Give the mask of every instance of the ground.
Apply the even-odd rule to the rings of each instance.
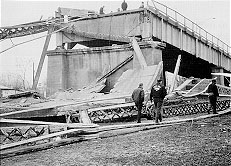
[[[172,126],[126,134],[101,139],[97,139],[78,143],[32,153],[3,159],[1,161],[1,166],[71,166],[92,166],[97,165],[102,166],[133,165],[138,166],[147,165],[177,165],[175,166],[184,165],[218,165],[227,166],[231,164],[231,114],[220,116],[197,121],[189,122]]]

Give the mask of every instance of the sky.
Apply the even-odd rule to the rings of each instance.
[[[123,0],[105,1],[100,1],[94,0],[88,1],[84,0],[66,1],[59,1],[49,0],[51,1],[41,0],[37,1],[31,0],[0,0],[0,6],[1,8],[0,27],[17,25],[30,22],[37,21],[41,18],[46,19],[52,17],[59,7],[94,10],[98,13],[101,6],[105,6],[105,13],[108,13],[112,11],[117,11]],[[230,1],[228,0],[187,0],[159,0],[157,1],[177,11],[194,22],[198,24],[203,28],[226,43],[230,46]],[[20,45],[0,54],[0,76],[3,74],[15,73],[24,74],[28,82],[32,85],[33,63],[36,71],[45,41],[45,36],[44,38]],[[5,40],[0,43],[0,51],[4,50],[12,46],[12,43],[16,44],[47,34],[45,33],[37,34],[18,38],[14,38],[11,40]],[[142,0],[125,0],[128,4],[128,10],[139,8]],[[41,75],[40,82],[45,82],[47,71],[47,56],[46,58]],[[52,50],[56,48],[55,35],[52,35],[48,50]],[[145,3],[149,2],[149,5],[153,5],[152,1],[143,0]],[[159,5],[155,4],[157,8]]]

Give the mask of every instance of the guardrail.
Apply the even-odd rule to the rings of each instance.
[[[184,16],[175,10],[170,8],[163,4],[162,4],[159,2],[152,0],[154,8],[159,12],[167,17],[172,19],[178,23],[179,24],[186,28],[190,31],[197,35],[202,39],[206,40],[208,44],[210,44],[217,47],[222,50],[224,51],[222,52],[229,54],[229,58],[230,57],[230,53],[231,47],[227,44],[207,31],[197,24]],[[158,4],[158,9],[156,5],[156,4]],[[162,7],[162,11],[161,9]]]

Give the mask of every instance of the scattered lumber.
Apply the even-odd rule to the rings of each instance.
[[[11,118],[30,117],[34,117],[43,115],[44,116],[49,116],[47,115],[53,116],[57,115],[59,113],[57,109],[65,106],[78,106],[89,103],[94,102],[100,102],[104,101],[105,102],[109,100],[122,99],[126,100],[125,99],[126,97],[130,97],[132,95],[118,94],[109,94],[102,96],[102,97],[90,100],[74,101],[68,101],[64,103],[60,104],[53,104],[49,106],[41,107],[37,108],[33,108],[25,110],[16,111],[7,113],[0,114],[0,118]]]

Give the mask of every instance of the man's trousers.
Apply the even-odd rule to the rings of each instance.
[[[163,109],[161,109],[163,104],[163,100],[158,98],[154,98],[154,103],[155,117],[155,123],[158,123],[158,119],[161,123],[162,119],[162,113],[163,115],[162,110]]]

